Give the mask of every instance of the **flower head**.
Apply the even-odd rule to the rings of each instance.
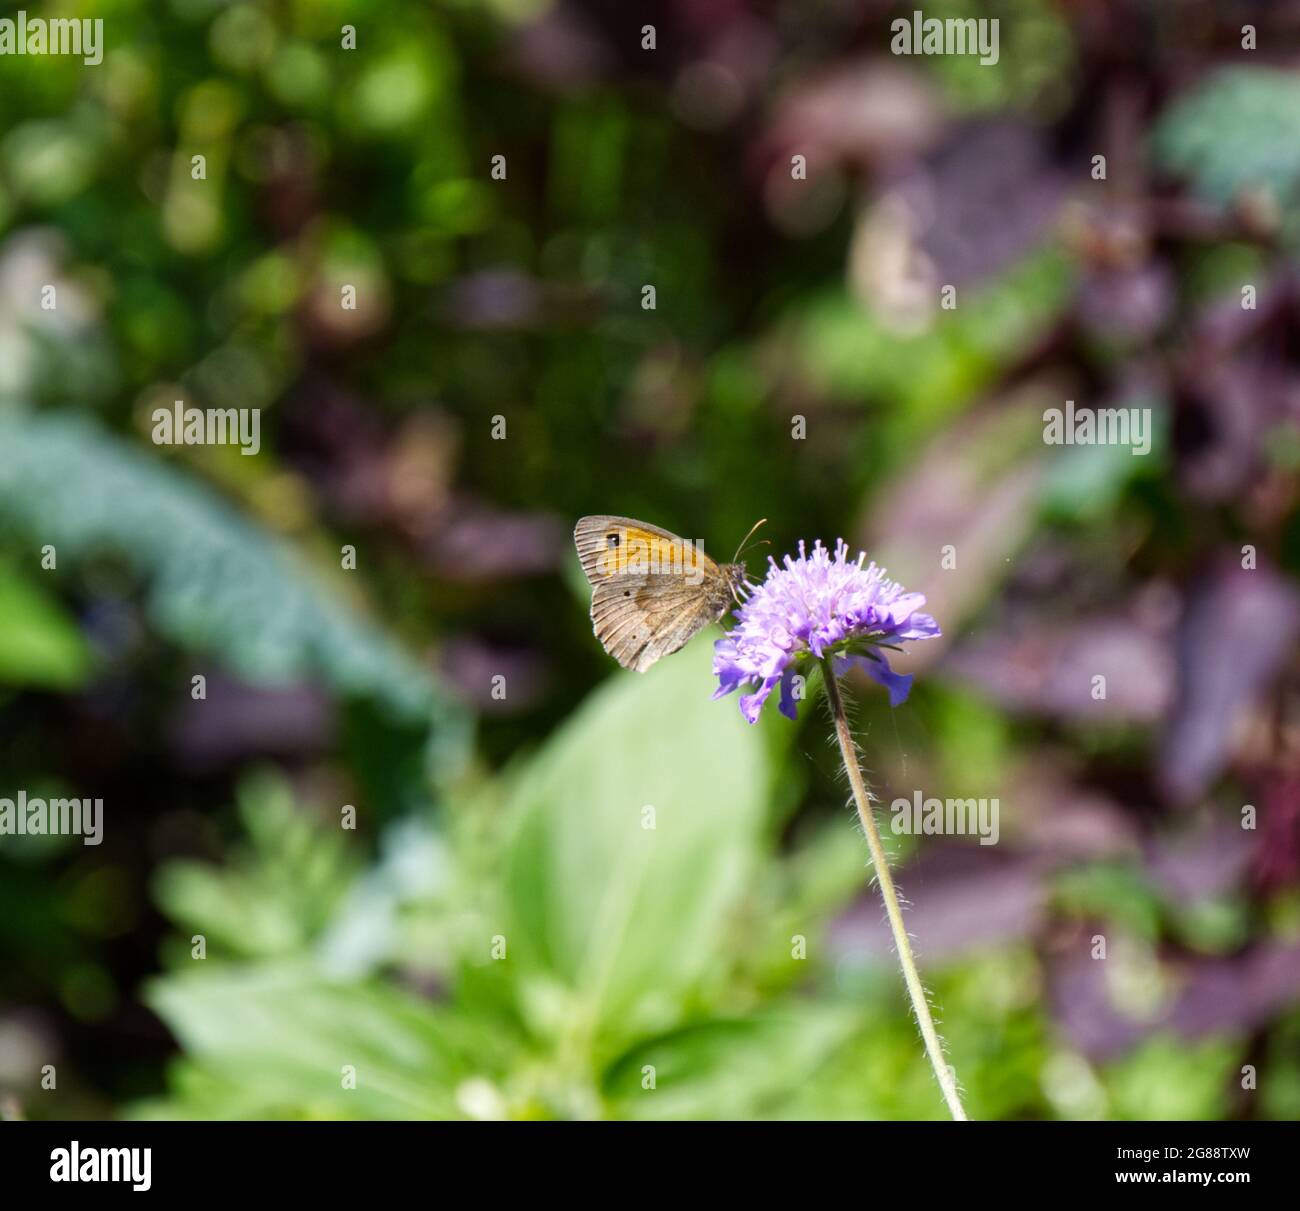
[[[931,616],[917,612],[926,599],[885,578],[884,572],[862,554],[850,561],[844,540],[838,540],[833,556],[818,540],[809,556],[801,540],[797,560],[787,554],[781,567],[770,558],[767,577],[738,609],[736,626],[715,644],[713,670],[720,684],[712,697],[719,698],[745,685],[757,687],[740,697],[740,708],[747,721],[755,723],[766,700],[778,683],[781,687],[779,710],[789,718],[797,717],[792,686],[796,662],[806,654],[818,659],[831,655],[837,675],[855,663],[889,690],[891,705],[897,706],[907,698],[913,678],[893,672],[879,646],[939,636],[940,628]]]

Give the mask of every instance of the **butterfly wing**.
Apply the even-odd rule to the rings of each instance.
[[[683,559],[688,570],[699,568],[705,580],[719,571],[716,563],[695,545],[664,529],[631,518],[603,515],[582,517],[575,526],[574,538],[581,564],[589,582],[594,587],[611,576],[674,567],[680,572]],[[697,584],[701,577],[693,576]]]
[[[727,600],[726,580],[715,562],[696,547],[666,530],[628,518],[601,515],[581,518],[575,530],[575,542],[584,571],[594,590],[591,610],[594,632],[608,653],[624,667],[644,672],[663,656],[676,651],[724,612]]]
[[[726,597],[719,598],[704,590],[704,586],[685,586],[677,576],[678,585],[671,587],[646,583],[650,578],[622,577],[597,586],[593,594],[591,614],[595,633],[607,652],[626,668],[644,672],[662,657],[678,650],[703,628],[720,617],[726,605]]]

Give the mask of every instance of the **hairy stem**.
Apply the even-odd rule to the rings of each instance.
[[[935,1028],[904,924],[900,904],[874,817],[870,795],[862,775],[839,687],[830,658],[822,658],[826,688],[834,719],[839,746],[886,909],[905,983],[925,1045],[928,1056],[950,1112],[955,1120],[966,1121],[967,1116],[961,1102],[952,1072],[944,1058],[941,1040]]]

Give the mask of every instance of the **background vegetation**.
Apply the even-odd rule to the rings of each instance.
[[[618,673],[592,637],[569,529],[587,511],[643,516],[727,553],[760,515],[779,554],[800,538],[846,536],[927,596],[946,636],[911,657],[918,688],[897,713],[863,686],[857,719],[879,796],[998,797],[1002,840],[895,839],[923,967],[974,1118],[1300,1117],[1300,382],[1295,354],[1300,313],[1300,5],[1126,0],[925,5],[926,14],[1000,17],[1000,61],[889,55],[890,4],[491,2],[80,2],[75,15],[104,18],[105,62],[0,58],[0,792],[102,796],[105,841],[0,837],[0,1089],[6,1114],[36,1117],[941,1117],[818,709],[745,727],[732,701],[710,702],[709,635],[643,677]],[[1044,446],[1041,412],[1065,402],[1153,409],[1155,449]],[[153,445],[151,411],[180,397],[196,407],[262,408],[262,451]]]

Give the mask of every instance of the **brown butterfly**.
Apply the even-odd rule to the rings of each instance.
[[[591,611],[594,632],[606,651],[624,667],[645,673],[657,660],[680,649],[699,631],[722,616],[733,598],[738,600],[746,582],[746,567],[738,561],[720,566],[703,552],[701,545],[653,525],[624,517],[597,515],[580,518],[573,534],[584,572],[593,588]],[[762,523],[753,526],[745,542]]]

